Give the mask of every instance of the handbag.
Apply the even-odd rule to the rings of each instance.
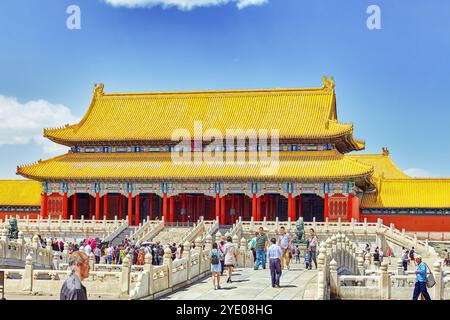
[[[436,283],[434,276],[427,264],[424,264],[428,267],[427,268],[430,272],[431,273],[427,276],[426,281],[426,285],[428,288],[432,288]]]

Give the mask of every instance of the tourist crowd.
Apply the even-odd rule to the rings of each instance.
[[[152,265],[162,265],[163,261],[164,251],[163,245],[158,242],[145,242],[139,243],[134,239],[124,239],[121,243],[117,245],[92,238],[88,238],[77,242],[67,242],[69,254],[79,251],[86,253],[88,257],[91,253],[94,255],[96,264],[112,264],[121,265],[124,259],[127,255],[131,256],[131,265],[145,265],[145,254],[152,254]],[[39,235],[39,242],[41,247],[44,248],[51,246],[53,251],[58,251],[63,252],[66,244],[64,241],[53,238],[48,239],[43,238]],[[173,243],[167,244],[172,253],[171,256],[172,260],[181,259],[184,253],[184,246]],[[195,250],[195,244],[192,242],[191,250]]]

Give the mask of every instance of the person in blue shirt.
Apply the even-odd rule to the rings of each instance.
[[[427,291],[426,281],[427,277],[427,268],[426,264],[422,261],[422,257],[419,255],[416,256],[417,269],[415,272],[416,276],[416,280],[415,285],[413,296],[413,300],[417,300],[420,294],[422,294],[426,301],[427,300],[431,300],[431,299]]]

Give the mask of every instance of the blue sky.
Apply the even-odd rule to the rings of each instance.
[[[421,1],[341,0],[308,1],[302,0],[223,0],[221,5],[214,5],[219,0],[146,0],[150,3],[209,3],[186,10],[183,6],[166,6],[136,7],[114,6],[102,0],[17,0],[0,2],[0,155],[0,178],[19,178],[15,174],[16,166],[51,157],[64,152],[62,148],[41,138],[43,127],[52,127],[79,120],[87,109],[92,95],[93,84],[103,82],[107,92],[295,87],[321,87],[321,75],[334,75],[336,82],[338,114],[341,121],[355,123],[355,137],[366,140],[366,153],[380,153],[383,146],[387,146],[399,168],[419,176],[450,177],[449,121],[450,117],[449,89],[450,83],[450,2],[446,0]],[[382,30],[369,30],[366,25],[368,5],[377,4],[381,10]],[[81,30],[68,30],[66,8],[73,3],[81,8]],[[145,0],[108,0],[116,5]]]

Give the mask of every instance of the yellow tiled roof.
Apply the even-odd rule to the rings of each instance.
[[[170,141],[175,130],[181,128],[189,130],[192,137],[194,133],[194,122],[201,122],[203,131],[211,128],[218,129],[225,136],[227,129],[257,130],[262,129],[278,129],[280,138],[331,143],[338,139],[338,149],[343,152],[364,149],[364,142],[353,138],[353,125],[341,123],[337,120],[334,82],[325,79],[323,88],[299,89],[279,89],[173,92],[133,93],[103,93],[103,85],[95,87],[93,100],[86,114],[78,124],[70,125],[60,128],[44,130],[44,136],[58,143],[68,145],[103,144],[107,143],[128,142],[138,143]]]
[[[363,208],[450,208],[450,179],[427,179],[412,178],[408,179],[381,179],[381,183],[378,184],[378,193],[364,193],[361,206]]]
[[[141,153],[119,154],[94,154],[68,153],[58,157],[18,168],[17,173],[32,179],[52,181],[59,180],[122,180],[131,181],[135,180],[154,181],[215,181],[219,180],[234,181],[315,181],[320,180],[329,182],[334,180],[365,179],[374,171],[371,167],[353,160],[341,154],[334,149],[329,151],[291,152],[280,152],[279,171],[274,175],[265,175],[261,173],[261,168],[267,168],[269,164],[263,161],[258,161],[255,165],[246,161],[221,165],[216,162],[201,162],[198,166],[194,163],[184,162],[179,163],[172,161],[170,153]]]
[[[41,199],[40,195],[42,191],[42,186],[40,182],[29,180],[0,180],[0,206],[40,206]]]
[[[374,172],[373,176],[376,178],[380,178],[382,176],[387,179],[405,179],[410,177],[397,167],[388,154],[353,154],[348,156],[352,159],[367,165],[374,166]]]

